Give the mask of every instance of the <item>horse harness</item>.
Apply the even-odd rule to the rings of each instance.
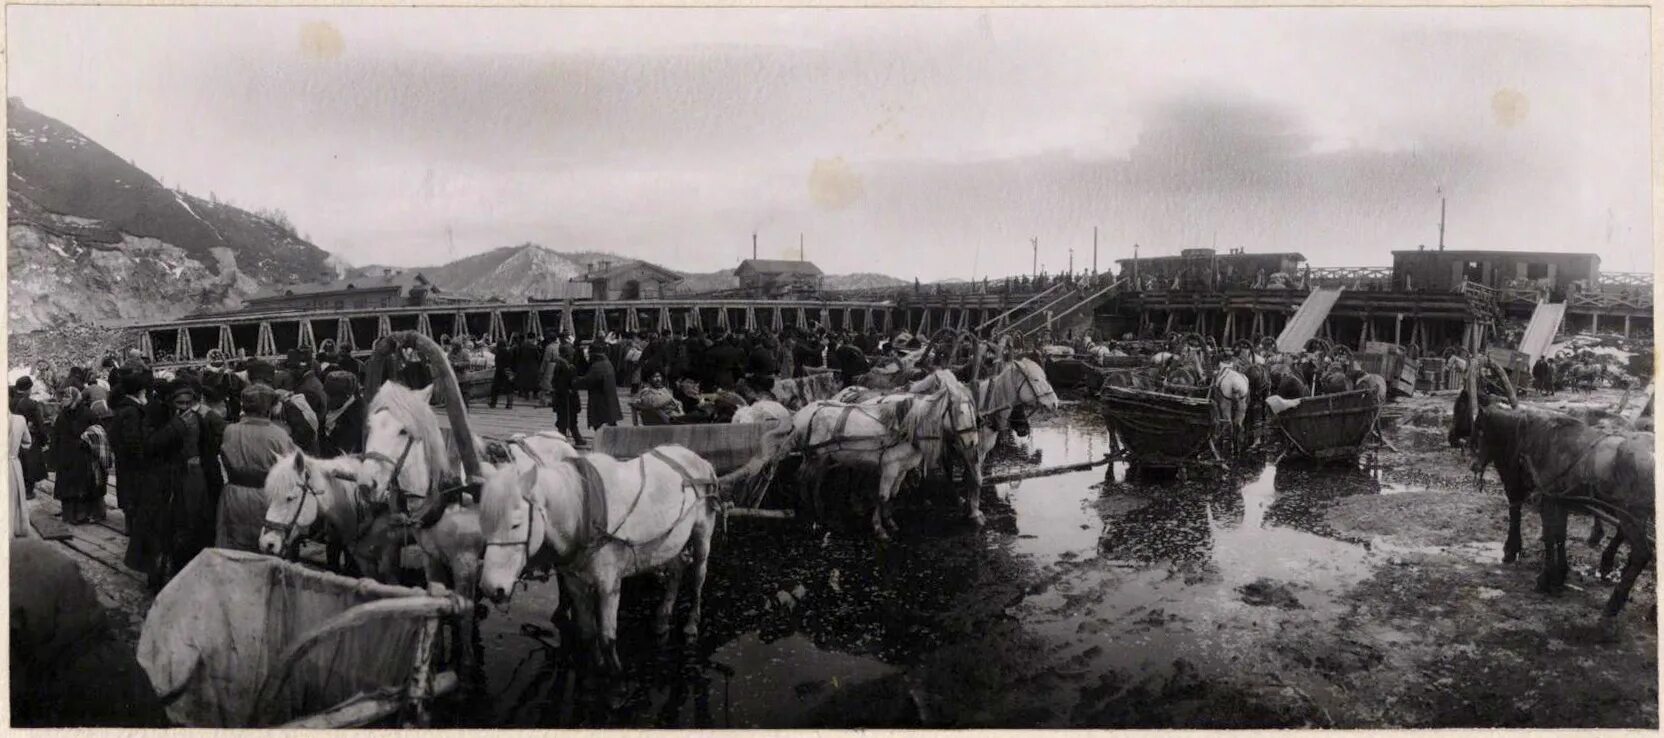
[[[799,451],[805,453],[816,451],[832,446],[842,447],[846,441],[867,440],[862,437],[848,437],[845,433],[849,419],[855,412],[859,412],[865,417],[883,426],[883,421],[861,404],[848,403],[839,408],[839,413],[829,438],[818,443],[803,442],[799,446]],[[913,397],[893,403],[879,403],[896,406],[897,418],[904,417],[912,410]],[[894,442],[886,443],[877,450],[881,453],[909,441],[897,431]],[[815,419],[821,416],[822,411],[831,409],[823,404],[811,414],[808,425],[812,436]],[[911,440],[934,440],[922,437]]]
[[[683,465],[657,449],[651,449],[636,459],[640,467],[641,484],[625,513],[616,525],[609,525],[605,483],[593,463],[582,455],[566,459],[578,476],[582,490],[584,517],[573,552],[552,562],[555,569],[571,569],[585,562],[602,547],[610,543],[621,543],[634,553],[641,548],[653,546],[669,537],[698,505],[714,496],[716,481],[696,479]],[[691,500],[685,494],[682,508],[675,520],[659,535],[645,541],[632,541],[618,535],[644,497],[647,480],[646,460],[649,455],[663,462],[682,477],[682,489],[696,491]],[[529,562],[532,548],[533,535],[530,517],[543,509],[531,498],[529,491],[523,491],[522,497],[527,501],[529,508],[526,539],[519,541],[487,541],[486,546],[522,546]],[[539,456],[532,454],[540,466],[546,465]],[[523,441],[515,440],[524,447]]]

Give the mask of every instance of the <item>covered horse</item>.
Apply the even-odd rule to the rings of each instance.
[[[594,662],[615,673],[623,667],[616,652],[618,611],[622,579],[642,573],[662,572],[667,575],[666,591],[653,626],[661,642],[668,638],[671,618],[683,580],[692,587],[692,604],[683,632],[690,642],[697,637],[703,588],[714,530],[721,506],[714,467],[682,446],[666,445],[627,462],[594,452],[520,470],[505,467],[490,473],[482,489],[481,524],[487,542],[480,583],[483,593],[496,601],[507,601],[527,564],[544,551],[552,557],[561,589],[571,601],[574,623]]]
[[[818,506],[819,471],[826,462],[878,472],[879,479],[872,518],[875,536],[884,541],[895,526],[889,505],[906,475],[940,459],[945,442],[959,443],[963,449],[976,447],[975,411],[968,392],[954,392],[955,381],[928,395],[912,395],[892,401],[865,404],[818,402],[797,411],[789,433],[782,439],[774,457],[763,461],[770,466],[786,453],[797,452],[804,454],[809,498]]]

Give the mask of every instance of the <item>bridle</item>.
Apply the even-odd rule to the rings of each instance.
[[[301,495],[293,515],[287,523],[277,523],[267,519],[262,520],[262,533],[269,531],[278,533],[286,544],[291,532],[297,528],[306,503],[309,498],[314,500],[321,513],[323,504],[323,492],[312,485],[310,472],[301,475],[299,486]],[[350,479],[350,477],[337,474],[336,479]]]
[[[360,455],[362,459],[382,463],[391,467],[388,489],[389,494],[397,500],[402,500],[405,492],[399,482],[400,475],[416,439],[415,435],[408,435],[403,449],[396,460],[378,452],[367,451]]]
[[[541,506],[535,503],[529,496],[522,494],[520,498],[527,503],[528,509],[526,527],[526,535],[523,540],[509,541],[486,541],[484,545],[488,550],[492,547],[522,547],[524,558],[520,571],[515,580],[514,585],[509,588],[508,599],[512,599],[515,589],[523,582],[527,580],[526,572],[530,565],[532,556],[532,544],[534,537],[534,530],[535,516],[542,511]],[[548,526],[547,513],[544,513],[546,527]]]

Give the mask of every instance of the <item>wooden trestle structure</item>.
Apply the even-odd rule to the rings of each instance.
[[[1371,341],[1420,346],[1423,350],[1436,349],[1449,343],[1476,348],[1502,317],[1528,318],[1536,305],[1539,295],[1521,290],[1496,290],[1468,282],[1459,292],[1439,293],[1357,289],[1343,290],[1318,335],[1328,341],[1360,346]],[[1125,332],[1163,336],[1173,332],[1195,332],[1227,344],[1260,336],[1276,336],[1310,293],[1293,289],[1204,292],[1171,290],[1122,292],[1097,311],[1097,325],[1104,333],[1117,336]],[[1584,315],[1594,330],[1617,328],[1612,319],[1619,318],[1625,336],[1635,328],[1652,330],[1651,292],[1624,297],[1600,292],[1576,295],[1567,300],[1567,315]]]
[[[852,293],[839,300],[770,300],[693,297],[660,300],[450,304],[371,309],[205,315],[127,327],[138,330],[138,349],[160,365],[203,362],[211,348],[228,355],[277,357],[297,347],[312,351],[343,343],[363,353],[379,338],[399,330],[414,330],[432,337],[463,335],[504,339],[515,333],[539,336],[558,331],[582,339],[617,331],[685,330],[689,326],[744,329],[822,326],[835,330],[930,333],[946,327],[989,336],[1009,332],[1032,335],[1072,312],[1091,314],[1093,327],[1108,338],[1128,333],[1163,336],[1173,332],[1195,332],[1226,343],[1277,334],[1309,294],[1304,290],[1247,289],[1210,291],[1129,289],[1125,282],[1091,284],[1054,284],[1041,292],[961,291],[922,293],[908,289]],[[1451,343],[1475,347],[1502,316],[1529,317],[1540,295],[1529,290],[1493,289],[1469,282],[1456,292],[1390,291],[1377,270],[1357,269],[1338,275],[1313,269],[1314,283],[1346,286],[1317,335],[1326,339],[1360,346],[1369,341],[1411,344],[1434,350]],[[1591,329],[1652,330],[1651,283],[1631,285],[1627,294],[1612,290],[1585,292],[1567,298],[1568,330],[1574,317]]]
[[[501,341],[515,334],[538,336],[561,332],[584,340],[613,331],[683,331],[689,327],[745,329],[823,326],[835,330],[927,333],[940,328],[974,329],[1002,313],[1000,301],[967,301],[952,305],[898,305],[890,301],[738,300],[706,301],[686,300],[582,301],[539,303],[480,303],[349,310],[327,310],[225,314],[182,318],[160,323],[135,325],[139,351],[159,366],[203,363],[214,348],[227,356],[278,357],[297,347],[312,352],[345,344],[357,352],[369,352],[377,339],[402,330],[413,330],[430,337],[453,336],[488,337]]]

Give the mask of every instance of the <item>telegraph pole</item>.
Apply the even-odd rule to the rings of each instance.
[[[757,234],[755,231],[753,234],[753,239],[752,259],[756,260],[758,255],[757,240]]]
[[[1438,251],[1444,251],[1444,235],[1446,227],[1446,199],[1441,186],[1436,190],[1440,197],[1440,206],[1439,237],[1437,247]]]
[[[1038,256],[1037,258],[1038,248],[1038,237],[1031,238],[1032,254],[1032,263],[1031,268],[1033,277],[1037,279],[1039,273]]]
[[[1072,276],[1073,270],[1073,251],[1072,247],[1068,249],[1068,271]]]
[[[1093,262],[1092,271],[1095,276],[1098,270],[1098,227],[1094,225],[1093,238]]]
[[[805,261],[806,259],[804,245],[804,234],[800,232],[800,261]]]

